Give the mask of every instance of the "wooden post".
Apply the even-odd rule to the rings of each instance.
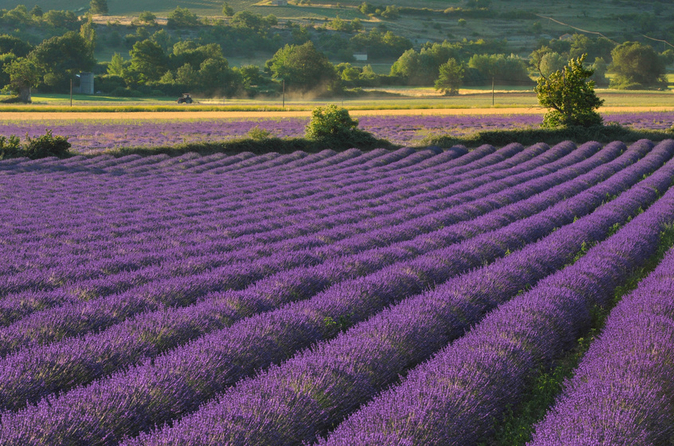
[[[285,110],[285,81],[286,80],[282,79],[282,105]]]
[[[492,76],[492,106],[496,105],[495,104],[495,86],[494,88],[495,82],[495,76]]]
[[[73,104],[73,80],[71,77],[70,82],[70,105],[72,108]]]

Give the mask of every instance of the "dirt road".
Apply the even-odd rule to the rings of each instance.
[[[104,121],[119,120],[188,120],[211,119],[241,119],[252,118],[257,119],[264,118],[271,119],[293,117],[307,117],[311,116],[311,111],[199,111],[161,112],[156,112],[0,112],[0,121],[83,120],[100,120]],[[534,108],[488,108],[480,109],[476,108],[464,109],[399,109],[377,110],[353,110],[348,112],[353,116],[412,115],[485,115],[500,114],[504,115],[517,114],[542,114],[546,111],[539,107]],[[627,113],[669,111],[674,111],[674,107],[602,107],[601,113]]]

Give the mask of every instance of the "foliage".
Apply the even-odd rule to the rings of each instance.
[[[226,2],[224,2],[222,10],[223,15],[230,17],[234,15],[234,11],[232,7]]]
[[[20,157],[27,157],[33,159],[43,158],[53,156],[64,157],[70,154],[69,149],[71,146],[66,137],[60,136],[54,136],[51,130],[47,130],[45,135],[40,136],[36,138],[27,137],[26,142],[22,145],[18,136],[12,135],[8,137],[0,136],[0,159]]]
[[[412,42],[407,38],[396,35],[390,31],[383,32],[377,29],[373,29],[368,33],[358,33],[351,38],[351,46],[359,51],[367,51],[369,58],[373,60],[390,58],[391,57],[399,57],[407,50],[413,47]]]
[[[251,139],[258,141],[262,141],[268,139],[272,137],[272,133],[269,131],[258,126],[255,126],[248,131],[247,136]]]
[[[454,95],[458,94],[463,78],[465,72],[464,68],[456,59],[450,58],[446,63],[440,66],[439,71],[439,76],[435,83],[435,89],[443,91],[447,95]]]
[[[74,12],[68,11],[50,10],[42,16],[43,20],[48,24],[55,28],[75,29],[78,25],[78,19]]]
[[[358,124],[358,120],[352,119],[346,109],[331,104],[324,107],[316,107],[312,112],[312,117],[306,128],[305,136],[309,139],[316,140],[320,139],[341,138],[348,138],[357,128]]]
[[[186,8],[180,8],[178,5],[175,10],[171,11],[168,15],[167,26],[170,28],[179,28],[194,27],[198,25],[199,23],[197,15],[193,13]]]
[[[139,14],[139,21],[145,23],[152,25],[156,24],[156,15],[149,11],[144,11]]]
[[[14,158],[22,155],[22,150],[19,137],[12,135],[8,138],[4,136],[0,136],[0,159]]]
[[[665,65],[663,61],[651,46],[636,42],[626,42],[614,48],[611,54],[613,61],[608,70],[614,74],[609,87],[619,89],[663,89],[667,87],[667,81],[665,77]]]
[[[107,0],[91,0],[90,3],[90,9],[89,11],[93,14],[107,15],[109,11],[108,7]]]
[[[28,103],[32,102],[31,97],[31,88],[38,85],[40,78],[40,74],[38,68],[34,62],[27,58],[17,58],[4,68],[5,72],[9,75],[10,79],[8,86],[10,90],[18,96],[20,101],[24,103]]]
[[[504,54],[476,54],[469,59],[468,67],[474,69],[482,78],[482,84],[490,84],[493,80],[496,85],[527,85],[533,83],[528,74],[526,64],[522,59],[514,55],[507,56]]]
[[[123,76],[123,72],[126,65],[123,57],[118,53],[114,53],[111,59],[111,61],[107,66],[107,74],[114,76]]]
[[[292,91],[297,91],[305,93],[311,91],[318,93],[324,92],[334,88],[334,84],[338,81],[335,69],[326,56],[316,49],[311,41],[301,45],[288,45],[276,52],[272,58],[266,63],[276,80],[284,80],[287,88]]]
[[[133,48],[130,52],[131,58],[131,69],[139,74],[142,81],[148,81],[157,80],[168,70],[166,55],[161,47],[157,44],[148,39],[134,44]]]
[[[11,35],[5,34],[0,36],[0,54],[13,53],[17,57],[24,57],[28,55],[33,48],[31,44]]]
[[[26,141],[23,153],[27,156],[32,159],[42,158],[51,156],[62,157],[67,156],[69,153],[70,144],[67,137],[53,135],[51,130],[47,130],[45,135],[35,138],[28,137]]]
[[[582,64],[587,56],[583,55],[579,58],[570,60],[568,65],[562,70],[556,72],[547,77],[541,76],[535,89],[540,105],[549,109],[544,118],[543,127],[552,128],[566,126],[587,126],[598,125],[602,124],[602,117],[594,110],[601,106],[604,101],[599,99],[594,92],[594,82],[587,79],[593,75],[593,70],[584,68]]]
[[[35,64],[42,75],[44,84],[55,88],[65,90],[69,82],[76,73],[90,71],[96,64],[90,44],[78,32],[70,31],[63,35],[50,38],[42,42],[27,57]]]

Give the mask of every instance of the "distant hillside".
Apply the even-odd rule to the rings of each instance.
[[[674,42],[674,12],[669,1],[596,0],[591,2],[584,0],[552,0],[535,2],[520,0],[474,0],[470,1],[448,0],[371,0],[367,2],[377,7],[395,5],[401,8],[399,19],[387,20],[377,16],[369,17],[357,9],[363,0],[342,0],[338,1],[311,0],[308,6],[306,0],[290,0],[289,6],[271,6],[271,0],[228,0],[228,4],[236,11],[247,9],[265,15],[274,14],[282,23],[286,20],[313,22],[319,24],[338,15],[343,19],[349,20],[358,17],[368,29],[382,23],[394,33],[410,38],[417,46],[426,41],[493,39],[506,39],[512,52],[527,55],[541,39],[557,38],[564,34],[582,30],[599,33],[619,42],[638,39],[647,40],[644,35]],[[143,11],[150,11],[163,18],[177,6],[189,9],[200,16],[222,17],[222,0],[107,0],[111,16],[136,16]],[[31,0],[28,4],[12,0],[0,0],[0,8],[11,9],[23,3],[29,8],[36,4],[44,10],[61,9],[83,12],[88,8],[89,0]],[[468,14],[455,10],[488,3],[488,10]],[[650,41],[660,51],[668,48],[667,44]]]

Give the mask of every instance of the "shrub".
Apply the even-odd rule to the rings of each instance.
[[[12,135],[8,138],[4,136],[0,136],[0,159],[12,158],[22,156],[22,151],[20,143],[20,139],[14,135]]]
[[[571,59],[566,67],[547,76],[541,76],[535,89],[540,104],[549,109],[544,118],[542,126],[546,128],[553,128],[569,126],[594,126],[602,124],[602,118],[595,110],[605,102],[597,97],[594,90],[594,81],[587,81],[593,75],[593,70],[584,68],[582,64],[586,57],[586,53],[579,58]]]
[[[351,118],[347,110],[331,104],[324,107],[317,107],[312,112],[312,117],[306,128],[306,138],[314,140],[350,137],[357,131],[358,121]]]
[[[51,156],[64,157],[68,155],[71,145],[68,141],[67,137],[53,135],[51,130],[46,130],[46,134],[36,138],[27,137],[24,150],[23,148],[24,155],[32,159],[42,158]]]
[[[272,133],[271,132],[256,125],[256,126],[252,128],[248,131],[247,136],[251,139],[258,141],[262,141],[268,139],[272,137]]]

